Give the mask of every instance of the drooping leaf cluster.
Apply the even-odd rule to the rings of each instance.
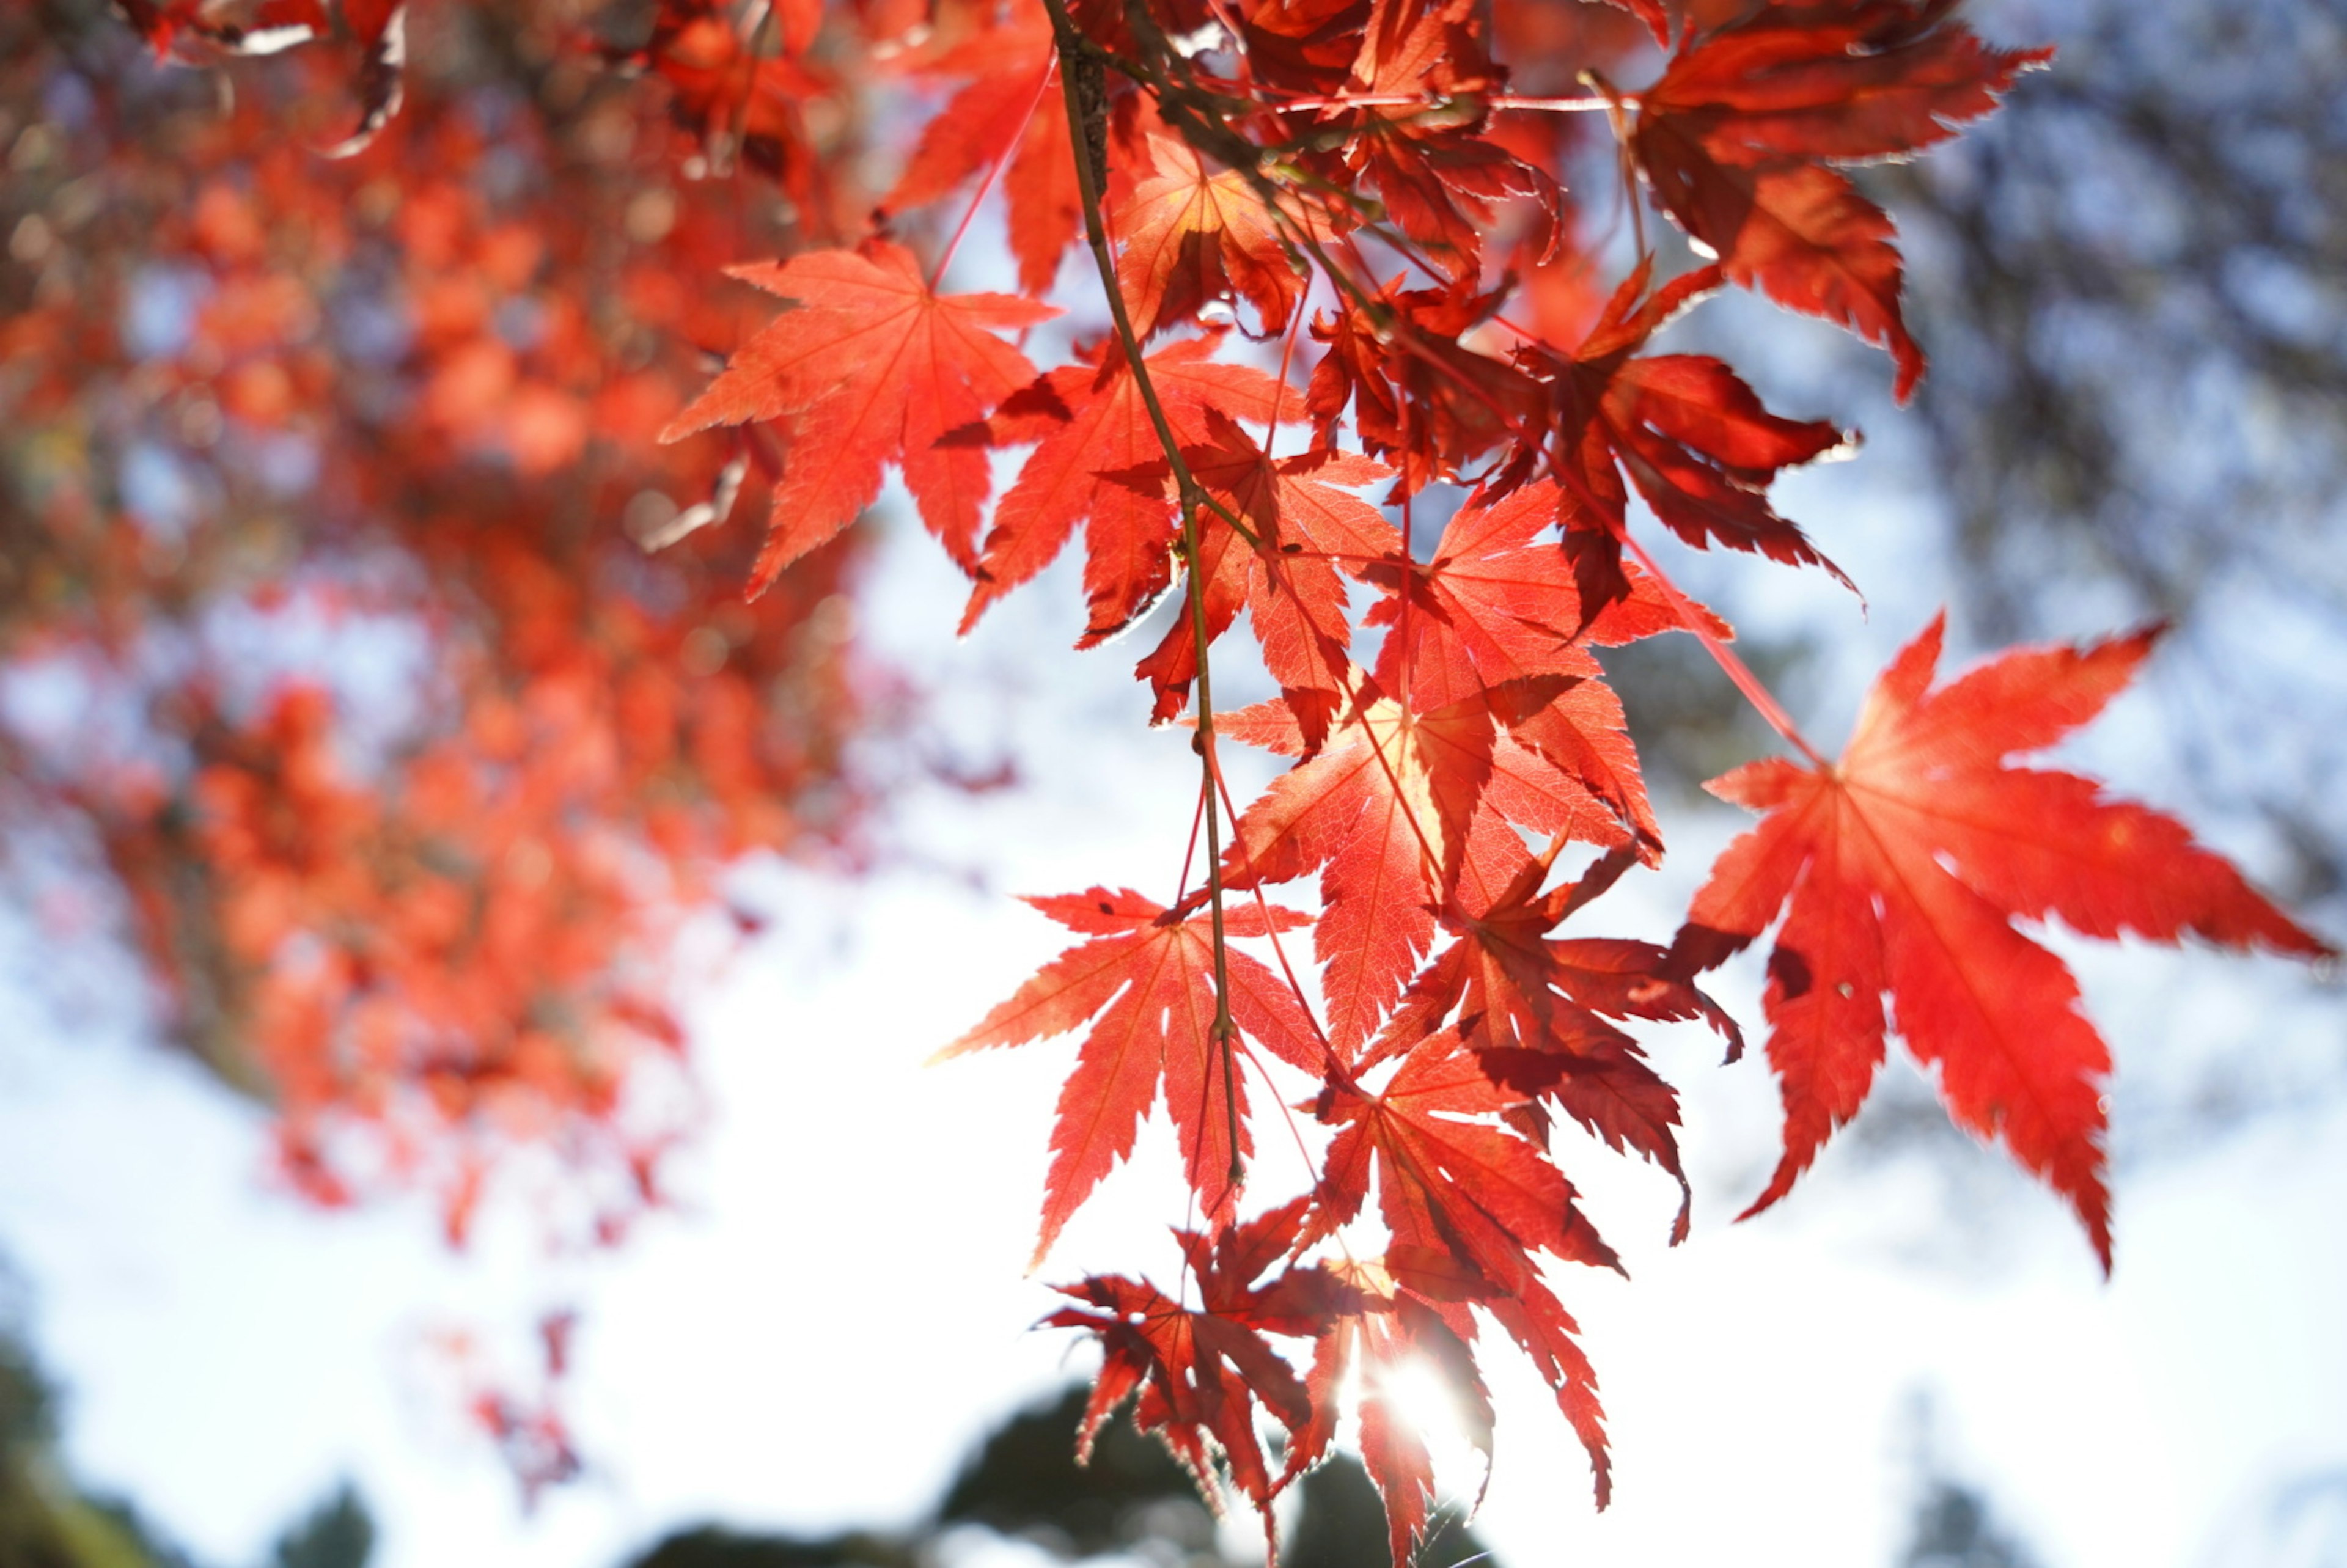
[[[1648,517],[1679,542],[1841,575],[1770,497],[1775,477],[1847,446],[1835,421],[1772,411],[1731,364],[1658,342],[1670,322],[1723,288],[1745,289],[1884,348],[1903,399],[1925,369],[1903,317],[1897,235],[1848,169],[1929,149],[1983,115],[2045,54],[1986,45],[1943,0],[1625,0],[1621,7],[1416,0],[976,0],[733,9],[661,0],[648,43],[603,54],[660,77],[704,169],[736,153],[774,175],[799,223],[782,256],[721,259],[782,305],[664,425],[681,454],[771,453],[778,469],[751,590],[788,584],[900,474],[923,523],[970,580],[965,629],[1081,540],[1084,648],[1115,638],[1179,595],[1137,671],[1158,720],[1194,725],[1201,781],[1190,852],[1167,899],[1107,886],[1030,901],[1079,938],[949,1049],[958,1052],[1081,1034],[1050,1145],[1039,1261],[1164,1105],[1189,1194],[1177,1282],[1095,1274],[1048,1321],[1094,1334],[1104,1354],[1085,1439],[1126,1401],[1212,1493],[1225,1485],[1265,1512],[1348,1429],[1384,1500],[1397,1563],[1425,1532],[1436,1478],[1397,1390],[1423,1366],[1439,1370],[1487,1453],[1493,1409],[1480,1362],[1497,1338],[1531,1360],[1588,1450],[1602,1506],[1611,1466],[1594,1377],[1564,1298],[1569,1265],[1618,1267],[1558,1159],[1561,1123],[1685,1181],[1677,1097],[1640,1043],[1644,1026],[1698,1020],[1741,1046],[1700,977],[1775,927],[1765,1007],[1787,1125],[1772,1204],[1861,1102],[1891,1030],[1938,1075],[1948,1108],[2066,1197],[2108,1265],[2102,1085],[2110,1063],[2066,970],[2014,920],[2313,955],[2326,951],[2174,823],[2070,774],[2011,765],[2091,719],[2148,653],[2148,633],[2082,650],[2024,650],[1936,688],[1936,627],[1886,672],[1838,763],[1819,753],[1728,650],[1729,628],[1673,585],[1642,540]],[[1727,852],[1670,945],[1604,935],[1592,907],[1665,846],[1620,702],[1591,650],[1670,633],[1698,638],[1799,753],[1717,781],[1764,820]],[[858,205],[840,129],[876,87],[927,95],[935,113],[891,138],[896,182]],[[1268,1096],[1295,1110],[1311,1180],[1292,1196],[1248,1186]],[[1212,668],[1244,613],[1276,699],[1217,713]],[[1009,245],[989,289],[949,286],[973,219],[999,189]],[[1293,760],[1255,801],[1231,798],[1220,758],[1231,740]],[[1057,364],[1030,333],[1073,302],[1087,330]],[[218,23],[200,5],[135,17],[159,43]],[[1430,550],[1416,544],[1417,512],[1465,491]],[[706,273],[670,281],[692,299],[741,299]]]

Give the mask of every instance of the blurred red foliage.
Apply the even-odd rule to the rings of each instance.
[[[842,590],[858,547],[850,536],[798,569],[753,610],[741,601],[749,549],[739,530],[713,528],[743,482],[763,489],[779,448],[768,434],[662,447],[653,438],[726,348],[767,313],[750,290],[710,281],[739,255],[826,239],[801,106],[770,127],[758,106],[805,78],[738,83],[675,26],[628,39],[559,0],[395,16],[410,59],[398,114],[349,157],[325,155],[363,112],[366,40],[353,36],[210,69],[235,36],[196,6],[162,58],[95,0],[46,0],[0,14],[0,815],[14,844],[71,842],[114,881],[171,1034],[226,1081],[274,1104],[285,1175],[323,1202],[421,1186],[461,1239],[488,1177],[523,1149],[559,1160],[570,1235],[610,1241],[656,1195],[660,1155],[692,1120],[661,960],[723,869],[745,852],[852,851],[865,794],[842,749],[871,708]],[[822,135],[845,148],[854,127],[833,116]]]

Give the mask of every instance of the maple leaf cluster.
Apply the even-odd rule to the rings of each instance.
[[[664,956],[738,856],[852,848],[862,802],[841,748],[874,715],[848,641],[846,547],[826,553],[754,613],[738,601],[750,551],[716,526],[733,492],[763,497],[776,459],[761,439],[718,450],[660,446],[657,432],[746,321],[740,302],[692,287],[751,240],[788,241],[741,215],[725,182],[675,178],[702,141],[575,33],[567,7],[509,7],[458,47],[425,15],[398,115],[351,148],[360,6],[325,44],[238,63],[231,96],[205,67],[232,14],[185,5],[164,67],[96,5],[13,9],[0,22],[0,109],[12,155],[0,226],[15,235],[0,330],[0,682],[51,719],[0,729],[9,837],[66,820],[114,885],[168,1031],[223,1079],[272,1105],[282,1175],[323,1203],[420,1189],[459,1238],[502,1172],[559,1173],[538,1192],[566,1241],[616,1241],[661,1194],[661,1163],[699,1121]],[[539,101],[516,117],[507,54],[528,63]]]
[[[514,229],[461,201],[410,235],[405,256],[444,258],[446,311],[426,313],[412,458],[486,445],[524,473],[575,474],[608,420],[715,480],[755,462],[772,494],[748,588],[793,603],[893,472],[969,587],[964,630],[1081,540],[1082,648],[1153,631],[1136,669],[1156,720],[1194,726],[1197,819],[1170,898],[1102,886],[1030,902],[1080,938],[948,1049],[953,1054],[1081,1034],[1050,1143],[1038,1262],[1165,1107],[1188,1194],[1178,1282],[1094,1275],[1048,1321],[1095,1334],[1104,1355],[1084,1440],[1125,1402],[1200,1478],[1263,1511],[1348,1430],[1385,1501],[1398,1564],[1425,1532],[1436,1478],[1392,1390],[1414,1365],[1441,1370],[1487,1453],[1493,1411],[1480,1365],[1495,1338],[1528,1358],[1587,1449],[1602,1505],[1611,1468],[1594,1375],[1565,1300],[1571,1266],[1619,1267],[1559,1161],[1561,1122],[1673,1178],[1690,1224],[1677,1097],[1641,1043],[1651,1026],[1696,1022],[1743,1044],[1701,977],[1769,930],[1765,1050],[1785,1100],[1785,1155],[1755,1208],[1776,1203],[1861,1102],[1894,1029],[1963,1125],[2001,1143],[2070,1203],[2109,1266],[2103,1046],[2064,967],[2015,921],[2316,956],[2328,951],[2174,823],[2075,775],[2014,765],[2093,718],[2149,653],[2151,637],[2011,653],[1940,686],[1936,624],[1884,674],[1839,762],[1818,753],[1638,538],[1648,517],[1678,542],[1842,575],[1770,496],[1776,477],[1848,446],[1837,422],[1777,412],[1723,359],[1659,345],[1669,323],[1721,289],[1745,289],[1883,348],[1903,400],[1926,367],[1903,319],[1896,231],[1848,170],[1944,142],[2049,56],[1983,43],[1948,0],[933,0],[755,7],[660,0],[648,37],[578,53],[659,84],[681,172],[757,171],[787,232],[662,252],[622,288],[651,360],[687,341],[731,349],[713,380],[666,401],[559,310],[519,348],[470,290],[543,266],[602,266],[593,215],[548,210]],[[1800,756],[1751,764],[1713,787],[1764,817],[1723,856],[1669,944],[1600,934],[1588,911],[1665,847],[1622,705],[1594,651],[1670,633],[1697,638]],[[233,777],[208,783],[204,822],[262,894],[240,921],[278,942],[323,900],[384,898],[381,882],[334,895],[298,870],[419,829],[353,806],[316,760],[300,769],[309,838],[275,832]],[[409,814],[531,822],[551,809],[522,769],[418,788]],[[1309,1190],[1274,1203],[1248,1184],[1267,1096],[1299,1124]],[[131,11],[159,49],[231,47],[224,7],[185,1]],[[1276,698],[1217,712],[1212,668],[1243,616]],[[1008,241],[995,291],[946,285],[997,190]],[[361,966],[419,998],[452,961],[427,930]],[[338,38],[359,51],[362,118],[382,118],[385,29],[346,3]],[[1292,760],[1253,802],[1228,794],[1225,742]],[[409,108],[350,163],[469,131]],[[273,751],[314,758],[316,719],[298,700],[263,720]],[[637,689],[625,662],[565,667],[583,705]],[[702,763],[715,804],[741,810],[775,781]],[[938,106],[895,136],[861,107],[877,97]],[[781,305],[756,325],[717,265]],[[872,150],[894,154],[892,185],[860,189]],[[479,572],[480,530],[445,546]],[[1046,325],[1081,300],[1071,346]],[[644,673],[651,712],[683,701]],[[1430,550],[1413,525],[1448,516]]]
[[[1079,207],[1115,331],[995,398],[981,328],[1024,329],[1014,297],[941,292],[892,238],[860,252],[926,294],[866,350],[805,256],[756,281],[799,302],[751,343],[678,425],[761,416],[855,442],[849,428],[791,408],[794,365],[815,354],[934,373],[941,395],[992,410],[938,437],[876,401],[865,450],[900,462],[925,520],[974,581],[965,628],[1084,533],[1085,647],[1125,630],[1180,581],[1187,601],[1137,667],[1161,722],[1188,715],[1203,758],[1200,817],[1232,816],[1217,863],[1165,905],[1108,887],[1031,903],[1082,937],[949,1049],[956,1053],[1081,1033],[1051,1138],[1038,1262],[1163,1103],[1201,1230],[1183,1230],[1180,1288],[1115,1274],[1082,1280],[1050,1323],[1094,1331],[1105,1354],[1085,1433],[1123,1402],[1200,1475],[1264,1511],[1351,1419],[1402,1563],[1424,1534],[1435,1484],[1428,1452],[1383,1390],[1413,1360],[1450,1373],[1479,1446],[1491,1438],[1479,1345],[1497,1334],[1529,1358],[1588,1450],[1602,1507],[1611,1471],[1595,1380],[1554,1275],[1563,1264],[1619,1267],[1555,1158],[1559,1118],[1685,1182],[1676,1093],[1647,1060],[1632,1026],[1701,1019],[1739,1051],[1741,1034],[1697,979],[1782,918],[1764,1006],[1787,1112],[1785,1159],[1755,1209],[1773,1204],[1862,1100],[1891,1020],[1963,1125],[2000,1141],[2072,1203],[2108,1266],[2103,1085],[2111,1063],[2066,972],[2014,918],[2313,956],[2326,951],[2172,822],[2072,775],[2006,766],[2092,717],[2149,650],[2147,635],[2091,650],[2018,652],[1935,692],[1936,625],[1889,672],[1840,764],[1762,762],[1714,786],[1768,817],[1728,851],[1671,945],[1559,930],[1663,846],[1621,707],[1591,650],[1674,631],[1696,634],[1735,669],[1724,623],[1676,590],[1629,535],[1633,496],[1677,539],[1840,573],[1768,498],[1772,478],[1846,445],[1834,423],[1775,414],[1726,363],[1653,346],[1669,321],[1722,286],[1750,288],[1889,349],[1902,400],[1924,368],[1902,320],[1892,227],[1838,166],[1920,150],[1953,134],[2046,55],[1986,46],[1942,4],[1759,5],[1701,23],[1636,6],[1668,56],[1646,89],[1622,93],[1593,60],[1578,105],[1513,94],[1471,8],[1376,0],[1345,9],[1268,3],[1214,10],[1206,49],[1170,47],[1185,17],[1051,7]],[[1509,136],[1509,113],[1600,111],[1655,203],[1707,260],[1670,278],[1645,240],[1609,296],[1518,280],[1553,274],[1576,227],[1553,145]],[[1308,1193],[1265,1212],[1245,1202],[1262,1095],[1299,1093],[1320,1132]],[[921,477],[939,453],[1030,446],[972,558],[965,502]],[[1244,610],[1278,700],[1214,713],[1205,658]],[[1219,742],[1264,746],[1294,764],[1244,809],[1224,795]],[[1013,200],[1014,244],[1030,290],[1077,235]],[[771,538],[815,541],[869,500],[868,477],[831,506],[778,511]],[[1412,503],[1440,484],[1470,492],[1427,554],[1409,541]],[[1307,989],[1280,936],[1309,926],[1317,985]],[[1235,334],[1280,343],[1276,375],[1230,351]],[[969,87],[924,132],[925,153],[977,105]],[[1266,888],[1311,881],[1309,911],[1266,902]],[[1299,391],[1290,370],[1307,339],[1320,350]]]

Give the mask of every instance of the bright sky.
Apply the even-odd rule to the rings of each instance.
[[[964,761],[1017,760],[1023,786],[980,799],[922,791],[902,808],[900,861],[857,886],[791,873],[767,882],[779,924],[695,1009],[713,1125],[676,1173],[681,1203],[615,1256],[585,1264],[541,1257],[526,1214],[489,1225],[472,1255],[450,1257],[422,1209],[323,1216],[266,1187],[259,1118],[108,1021],[38,1012],[13,981],[0,994],[0,1241],[33,1284],[35,1341],[70,1389],[68,1453],[88,1481],[119,1489],[211,1563],[257,1563],[272,1533],[345,1473],[357,1478],[385,1530],[379,1568],[606,1568],[668,1527],[705,1519],[805,1530],[910,1520],[990,1423],[1084,1363],[1060,1335],[1028,1332],[1054,1299],[1024,1266],[1066,1041],[928,1069],[922,1061],[1064,944],[1009,894],[1127,883],[1163,897],[1177,868],[1192,802],[1185,735],[1144,731],[1132,642],[1084,660],[1065,653],[1080,620],[1072,576],[1060,569],[957,644],[953,575],[928,541],[897,528],[876,562],[866,632],[927,687]],[[1661,1246],[1675,1193],[1654,1171],[1567,1152],[1635,1281],[1562,1276],[1612,1410],[1618,1500],[1594,1518],[1585,1463],[1530,1372],[1501,1352],[1498,1463],[1479,1529],[1513,1568],[1574,1563],[1873,1568],[1895,1553],[1912,1494],[1920,1395],[1934,1403],[1933,1448],[2056,1568],[2183,1568],[2277,1560],[2239,1553],[2278,1489],[2347,1461],[2347,1109],[2335,1101],[2287,1111],[2208,1151],[2121,1172],[2117,1278],[2102,1284],[2083,1238],[2054,1201],[1977,1153],[1952,1181],[1929,1162],[1866,1164],[1838,1149],[1781,1213],[1746,1227],[1727,1224],[1766,1173],[1775,1098],[1758,1062],[1722,1070],[1706,1035],[1661,1039],[1665,1071],[1687,1088],[1697,1228],[1683,1249]],[[2081,955],[2091,1004],[2127,1062],[2151,1040],[2204,1055],[2341,1059],[2339,1007],[2278,964],[2137,949]],[[423,1337],[446,1323],[510,1333],[518,1368],[538,1311],[565,1304],[583,1312],[571,1412],[593,1471],[525,1519],[507,1478],[429,1378]],[[1890,545],[1910,524],[1826,478],[1786,487],[1785,503],[1874,593],[1866,622],[1844,595],[1739,560],[1740,575],[1778,580],[1755,618],[1819,626],[1839,650],[1819,738],[1834,742],[1868,675],[1932,608],[1901,588],[1940,579]],[[1042,1279],[1157,1265],[1180,1198],[1161,1139],[1070,1230]],[[1672,866],[1613,897],[1610,932],[1665,936],[1691,883],[1735,823],[1682,818]],[[1749,1020],[1756,977],[1739,969],[1720,989]],[[39,958],[17,931],[12,962]]]

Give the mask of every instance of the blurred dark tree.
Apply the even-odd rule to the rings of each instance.
[[[1080,1387],[1068,1389],[1054,1401],[1021,1411],[991,1434],[954,1481],[938,1512],[940,1525],[970,1522],[1039,1542],[1065,1556],[1079,1557],[1112,1551],[1145,1537],[1174,1541],[1194,1551],[1212,1548],[1214,1523],[1187,1473],[1161,1444],[1138,1431],[1127,1419],[1113,1419],[1101,1430],[1088,1466],[1076,1463],[1075,1437],[1089,1390]]]
[[[22,1327],[17,1288],[5,1263],[0,1263],[0,1568],[199,1568],[193,1560],[161,1539],[129,1501],[90,1491],[76,1481],[58,1450],[58,1395],[31,1351]],[[375,1542],[373,1520],[355,1489],[347,1482],[281,1536],[270,1559],[271,1568],[366,1568]]]
[[[2021,1544],[1997,1528],[1985,1496],[1974,1489],[1943,1478],[1932,1481],[1915,1511],[1911,1539],[1900,1561],[1901,1568],[2032,1568],[2035,1561]]]
[[[633,1568],[917,1568],[922,1560],[916,1542],[858,1532],[829,1536],[809,1537],[738,1532],[718,1526],[703,1526],[670,1535],[633,1564]]]
[[[1897,1561],[1899,1568],[2036,1568],[2036,1554],[1996,1518],[1989,1495],[1979,1486],[1954,1474],[1941,1450],[1941,1422],[1936,1401],[1927,1389],[1911,1393],[1906,1417],[1914,1495],[1906,1544]]]
[[[1215,1546],[1215,1526],[1186,1472],[1163,1446],[1120,1416],[1102,1430],[1088,1467],[1075,1462],[1075,1438],[1089,1390],[1077,1387],[1018,1413],[989,1435],[957,1476],[931,1519],[907,1535],[889,1536],[859,1532],[832,1536],[753,1535],[708,1525],[671,1534],[633,1563],[630,1568],[906,1568],[934,1560],[934,1545],[948,1530],[976,1526],[1032,1543],[1070,1561],[1123,1552],[1153,1563],[1226,1568]],[[1305,1477],[1298,1489],[1300,1506],[1282,1544],[1282,1568],[1358,1568],[1387,1562],[1387,1526],[1377,1491],[1357,1460],[1341,1453]],[[1491,1562],[1471,1532],[1454,1517],[1444,1519],[1415,1561],[1419,1568],[1447,1568],[1472,1558]]]
[[[1635,693],[1635,703],[1628,709],[1630,728],[1649,784],[1686,803],[1704,798],[1700,785],[1757,755],[1767,754],[1778,743],[1777,738],[1701,648],[1687,639],[1660,638],[1598,651],[1601,664],[1618,689]],[[1747,636],[1739,640],[1739,653],[1773,691],[1796,702],[1806,696],[1819,651],[1807,641]]]
[[[273,1568],[365,1568],[373,1554],[376,1533],[373,1517],[355,1488],[347,1481],[313,1509],[311,1514],[290,1528],[274,1547]]]
[[[1297,1522],[1281,1553],[1281,1568],[1359,1568],[1389,1560],[1386,1522],[1374,1486],[1361,1464],[1349,1455],[1339,1454],[1305,1477],[1301,1484],[1302,1504]],[[1413,1561],[1417,1568],[1450,1568],[1471,1561],[1497,1565],[1457,1513],[1446,1512],[1433,1524]]]
[[[56,1394],[11,1325],[0,1327],[0,1563],[8,1568],[189,1568],[186,1559],[159,1543],[127,1503],[86,1493],[73,1483],[56,1453]]]

